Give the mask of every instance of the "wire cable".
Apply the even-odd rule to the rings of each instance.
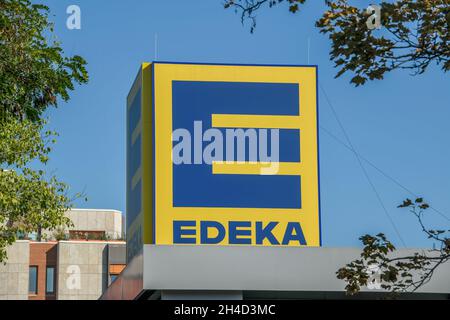
[[[380,195],[370,177],[360,158],[349,137],[343,125],[338,116],[336,111],[331,102],[327,94],[321,84],[319,84],[320,88],[324,95],[328,105],[332,111],[333,115],[336,120],[346,139],[348,144],[355,156],[363,173],[375,195],[383,210],[391,225],[404,247],[406,247],[406,244],[401,235],[393,220],[388,211],[382,200]]]
[[[363,156],[359,153],[358,152],[359,157],[365,162],[381,174],[386,178],[395,184],[399,187],[407,192],[411,195],[417,198],[420,196],[418,195],[405,186],[400,183],[399,181],[388,174],[378,167],[372,162]],[[350,151],[352,151],[352,149],[343,141],[326,128],[320,125],[320,129],[324,131],[326,133],[332,138],[340,144],[342,145]],[[430,208],[443,218],[448,221],[450,221],[450,218],[445,214],[432,206],[430,206]]]

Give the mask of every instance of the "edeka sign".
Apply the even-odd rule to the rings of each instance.
[[[141,146],[139,155],[140,165],[134,163],[129,155],[129,184],[143,191],[139,209],[141,217],[143,243],[168,244],[320,246],[317,120],[317,67],[298,66],[211,65],[157,62],[143,66],[141,89],[135,89],[141,96],[141,118],[136,116],[137,129],[129,122],[129,144],[134,142]],[[131,210],[135,200],[130,192],[127,202]]]

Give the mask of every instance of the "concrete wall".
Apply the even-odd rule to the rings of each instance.
[[[123,243],[110,243],[109,246],[108,261],[110,265],[117,265],[126,264],[126,245]]]
[[[69,234],[69,230],[80,231],[87,231],[104,232],[112,240],[122,239],[124,236],[123,227],[124,219],[122,213],[116,210],[88,209],[72,209],[66,212],[66,216],[70,218],[73,224],[73,226],[64,230],[67,235]],[[55,231],[50,231],[46,230],[42,232],[47,240],[55,240]]]
[[[101,296],[107,285],[108,267],[108,242],[98,242],[88,241],[84,242],[70,241],[60,241],[58,247],[58,291],[57,300],[93,300],[97,299]]]
[[[72,209],[67,212],[67,216],[71,219],[74,225],[73,227],[69,228],[69,230],[92,231],[104,231],[112,239],[117,239],[122,238],[122,223],[123,217],[121,211],[111,210],[102,210],[80,209]]]
[[[29,263],[30,250],[28,241],[21,241],[19,240],[7,249],[8,259],[6,264],[0,263],[0,300],[27,300],[28,298]]]

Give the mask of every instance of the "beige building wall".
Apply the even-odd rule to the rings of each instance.
[[[58,247],[58,291],[57,300],[96,300],[101,296],[107,285],[108,269],[108,242],[83,241],[60,241]]]
[[[0,300],[27,300],[28,298],[29,263],[29,258],[30,252],[29,245],[29,241],[18,240],[7,249],[8,261],[7,259],[6,264],[0,263]]]
[[[67,212],[67,216],[72,220],[73,226],[68,230],[95,231],[104,231],[112,239],[118,239],[122,238],[122,222],[123,218],[121,212],[116,210],[108,210],[86,209],[72,209]]]
[[[69,234],[69,230],[84,231],[105,232],[109,239],[114,240],[122,239],[124,235],[123,230],[123,225],[124,219],[121,211],[116,210],[98,209],[72,209],[66,212],[66,216],[71,219],[73,226],[65,230],[65,233]],[[55,240],[55,231],[44,231],[45,237],[50,240]]]

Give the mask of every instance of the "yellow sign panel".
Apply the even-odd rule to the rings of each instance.
[[[144,67],[142,87],[142,161],[141,171],[133,183],[142,182],[143,242],[158,244],[256,245],[273,246],[320,246],[320,236],[317,119],[317,69],[309,66],[269,66],[193,64],[157,62]]]

